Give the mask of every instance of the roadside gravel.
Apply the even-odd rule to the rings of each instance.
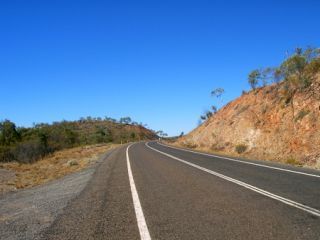
[[[0,239],[12,240],[29,239],[36,239],[39,232],[51,225],[57,216],[62,213],[68,202],[79,194],[85,187],[95,171],[96,167],[112,152],[112,150],[105,154],[93,165],[88,168],[76,173],[74,173],[40,186],[12,193],[5,194],[0,197]]]

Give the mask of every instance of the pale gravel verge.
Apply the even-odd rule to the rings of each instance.
[[[105,154],[92,166],[79,172],[71,174],[43,185],[28,189],[6,194],[0,196],[0,240],[20,240],[37,239],[37,235],[44,229],[48,227],[63,210],[67,206],[68,202],[78,195],[85,187],[95,171],[95,169],[109,154],[112,150]]]

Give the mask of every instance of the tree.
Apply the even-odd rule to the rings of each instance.
[[[131,139],[135,139],[136,137],[136,133],[134,132],[133,131],[130,135]]]
[[[169,135],[167,134],[161,130],[157,131],[156,134],[160,137],[165,137]]]
[[[283,80],[284,76],[283,73],[280,68],[275,68],[273,72],[273,78],[272,78],[274,83],[278,83]]]
[[[259,83],[259,79],[261,78],[261,74],[259,70],[255,70],[251,72],[248,76],[248,81],[250,85],[253,90],[257,88],[255,87],[257,87]]]
[[[80,123],[83,123],[87,120],[83,117],[81,117],[79,120]]]
[[[211,105],[212,112],[215,114],[217,111],[217,107],[213,105],[212,107]]]
[[[65,139],[66,137],[66,142],[68,146],[72,146],[76,143],[77,139],[77,135],[76,132],[71,129],[67,128],[64,131]]]
[[[263,87],[268,85],[270,81],[274,78],[274,73],[275,69],[270,67],[267,67],[267,68],[260,70],[260,79]]]
[[[92,122],[93,120],[94,119],[90,116],[87,116],[86,119],[87,122]]]
[[[221,101],[221,97],[224,93],[225,92],[223,88],[217,88],[211,91],[211,96],[215,97]],[[201,117],[202,120],[206,120],[207,119],[217,112],[218,108],[217,107],[213,105],[212,107],[211,105],[212,112],[207,111],[203,117]]]
[[[208,119],[213,115],[212,112],[208,111],[206,113],[206,118]]]
[[[224,92],[224,89],[222,88],[217,88],[211,91],[211,95],[218,98],[222,98],[221,97]]]
[[[130,124],[132,121],[130,117],[123,117],[121,118],[120,118],[119,122],[122,124]]]
[[[213,114],[213,113],[209,111],[205,111],[203,115],[200,116],[200,119],[203,121],[205,121],[209,119]]]
[[[201,115],[200,118],[201,120],[205,121],[207,119],[206,115]]]
[[[16,128],[16,125],[12,122],[8,120],[4,120],[6,121],[0,122],[0,144],[8,146],[20,140],[20,136],[21,137]]]
[[[161,130],[157,131],[156,130],[156,134],[159,136],[161,136],[164,132]]]

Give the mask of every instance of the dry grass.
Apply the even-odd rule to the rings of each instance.
[[[290,158],[286,160],[285,163],[296,166],[302,166],[301,162],[300,162],[294,158]]]
[[[54,179],[59,178],[66,175],[80,170],[84,168],[97,161],[101,155],[108,150],[117,146],[118,145],[112,144],[94,145],[73,148],[60,151],[54,153],[48,156],[43,159],[32,164],[23,164],[15,162],[9,163],[4,163],[0,164],[0,168],[8,170],[14,172],[16,176],[12,183],[12,180],[7,182],[7,184],[11,184],[11,186],[14,181],[15,188],[18,189],[39,185]],[[5,182],[1,184],[6,184]]]

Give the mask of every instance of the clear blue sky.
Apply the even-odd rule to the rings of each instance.
[[[225,90],[224,103],[240,95],[243,89],[248,89],[246,75],[254,68],[276,65],[284,58],[285,52],[299,46],[320,46],[320,0],[288,1],[203,1],[199,0],[189,1],[101,1],[86,0],[40,1],[0,1],[0,119],[10,119],[19,125],[31,126],[33,122],[50,122],[64,119],[69,120],[78,119],[82,116],[110,116],[116,118],[127,115],[139,122],[147,123],[152,129],[163,130],[171,135],[187,132],[196,127],[200,114],[214,102],[209,93],[214,88],[222,86]]]

